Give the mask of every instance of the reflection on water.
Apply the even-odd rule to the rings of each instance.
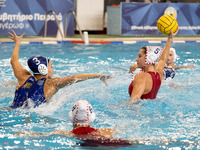
[[[93,124],[93,127],[100,128],[115,128],[122,127],[114,137],[118,138],[129,139],[134,145],[129,148],[140,149],[181,149],[200,149],[200,138],[199,134],[200,122],[200,96],[199,92],[200,86],[200,54],[194,50],[200,46],[198,42],[196,45],[186,44],[173,44],[177,51],[179,58],[177,62],[178,65],[190,64],[196,66],[191,69],[178,70],[174,79],[163,82],[156,100],[146,100],[127,105],[127,100],[129,99],[128,90],[128,86],[130,83],[131,76],[128,72],[130,65],[135,63],[135,59],[139,48],[145,45],[144,43],[130,45],[84,45],[68,44],[58,45],[36,45],[32,46],[26,45],[21,46],[20,61],[25,68],[29,70],[26,63],[27,58],[36,55],[44,55],[50,58],[53,62],[54,76],[66,76],[81,73],[103,73],[111,75],[115,77],[107,81],[109,86],[107,87],[98,79],[89,80],[66,87],[62,89],[54,96],[49,104],[42,104],[39,108],[27,110],[17,109],[19,110],[11,110],[7,109],[13,100],[16,81],[9,60],[14,45],[6,45],[7,50],[4,56],[0,56],[0,61],[1,73],[0,80],[0,108],[5,108],[0,110],[0,149],[35,149],[35,147],[42,149],[63,149],[70,148],[85,149],[80,147],[80,141],[71,137],[51,135],[53,136],[14,136],[13,133],[25,131],[46,132],[50,132],[56,130],[72,130],[72,125],[68,118],[68,113],[75,101],[82,99],[88,100],[93,106],[97,117]],[[5,45],[0,45],[0,49],[5,51]],[[118,149],[126,149],[124,146]]]

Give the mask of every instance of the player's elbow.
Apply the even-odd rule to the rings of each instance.
[[[14,63],[14,61],[12,57],[11,56],[10,63],[12,66]]]

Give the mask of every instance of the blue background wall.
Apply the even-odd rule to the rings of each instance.
[[[124,35],[142,35],[161,34],[157,29],[157,20],[163,15],[164,15],[165,10],[169,7],[173,7],[176,11],[177,19],[179,26],[179,30],[178,35],[195,35],[200,34],[200,4],[196,3],[153,3],[149,4],[145,3],[121,3],[120,8],[121,6],[122,14],[122,22],[121,34]]]
[[[0,36],[4,35],[8,35],[8,33],[11,29],[15,30],[18,34],[26,33],[26,35],[30,35],[34,36],[38,35],[43,36],[44,34],[44,30],[45,18],[46,12],[50,11],[50,10],[55,12],[58,16],[58,20],[63,22],[63,25],[65,25],[65,16],[68,11],[74,9],[74,0],[5,0],[5,2],[0,5]],[[56,35],[58,29],[55,21],[53,21],[54,16],[50,13],[49,15],[51,19],[48,22],[47,35]],[[67,30],[67,35],[73,35],[74,33],[74,16],[70,13],[68,17]]]

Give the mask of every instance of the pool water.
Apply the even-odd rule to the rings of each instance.
[[[54,71],[54,77],[60,76],[61,77],[82,73],[100,73],[112,75],[114,78],[107,80],[108,88],[98,79],[92,79],[74,84],[58,91],[49,104],[45,104],[35,109],[23,110],[0,111],[0,149],[75,149],[86,149],[86,147],[82,147],[78,144],[80,141],[68,136],[50,135],[52,136],[14,136],[13,133],[25,131],[46,132],[50,132],[56,130],[72,130],[72,123],[69,121],[68,114],[72,106],[77,100],[84,99],[88,100],[92,105],[96,114],[96,119],[91,127],[100,128],[110,128],[114,129],[122,127],[113,137],[127,139],[133,142],[137,141],[139,143],[129,146],[116,148],[119,149],[200,149],[200,67],[200,55],[199,51],[200,43],[171,43],[176,50],[178,57],[175,65],[184,65],[191,66],[194,68],[178,70],[173,80],[164,81],[155,100],[144,100],[137,104],[127,105],[125,102],[129,99],[128,88],[131,81],[131,74],[128,72],[130,65],[136,63],[136,59],[139,49],[145,45],[160,46],[164,47],[164,43],[159,44],[139,43],[135,44],[92,44],[88,45],[80,44],[65,44],[47,45],[37,44],[21,45],[20,52],[20,62],[25,68],[29,70],[26,62],[29,57],[36,55],[42,55],[48,57],[52,60]],[[15,44],[1,44],[0,49],[1,53],[0,58],[0,108],[10,106],[12,102],[16,85],[16,81],[10,63],[10,57]]]

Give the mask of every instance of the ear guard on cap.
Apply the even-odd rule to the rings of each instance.
[[[85,126],[92,124],[95,119],[95,114],[91,105],[88,101],[84,100],[80,100],[78,101],[73,105],[72,109],[69,113],[69,118],[73,124],[78,125],[78,124],[81,125],[87,125]]]
[[[46,57],[40,56],[34,56],[30,58],[29,58],[27,62],[28,62],[28,65],[29,67],[33,73],[34,74],[36,74],[47,75],[48,71],[48,59]]]

